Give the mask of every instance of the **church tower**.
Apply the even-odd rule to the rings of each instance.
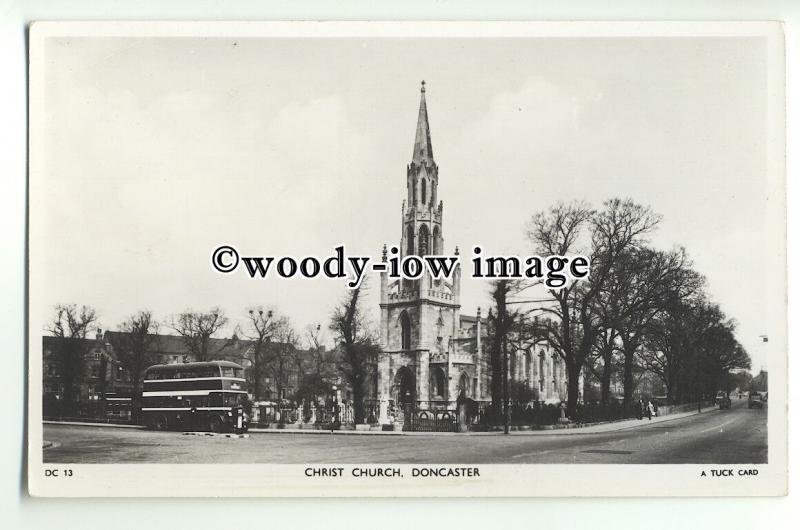
[[[456,269],[451,280],[434,280],[426,273],[418,280],[388,280],[386,274],[381,275],[380,288],[381,301],[380,345],[382,350],[379,360],[378,396],[381,400],[393,402],[396,407],[414,406],[419,409],[452,407],[456,401],[458,380],[453,366],[460,329],[460,269]],[[406,197],[402,204],[399,250],[400,257],[444,254],[443,222],[443,204],[438,197],[438,169],[433,154],[424,80],[421,87],[419,111],[411,160],[406,169]],[[384,248],[384,260],[388,259]]]
[[[423,80],[421,90],[421,97],[414,144],[411,161],[406,168],[406,177],[407,197],[403,204],[403,228],[401,236],[401,256],[414,255],[442,254],[442,223],[443,203],[438,200],[438,167],[434,161],[425,94],[425,85]]]

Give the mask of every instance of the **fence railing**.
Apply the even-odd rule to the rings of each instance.
[[[458,432],[459,428],[458,423],[458,413],[454,410],[412,410],[410,406],[404,412],[403,430],[415,432]]]

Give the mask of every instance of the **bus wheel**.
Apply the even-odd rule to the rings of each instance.
[[[154,420],[154,429],[161,431],[167,430],[168,424],[166,417],[162,415],[158,415]]]
[[[222,422],[219,416],[215,415],[212,415],[209,421],[209,431],[213,432],[218,433],[222,431]]]

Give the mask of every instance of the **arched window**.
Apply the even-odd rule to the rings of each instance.
[[[441,367],[434,367],[431,373],[431,382],[433,397],[439,399],[446,399],[446,386],[445,382],[446,380],[444,372]]]
[[[420,228],[419,233],[419,255],[424,256],[429,254],[429,232],[427,226],[423,224]]]
[[[403,311],[400,318],[401,330],[401,348],[406,350],[411,348],[411,322],[409,317],[407,313]]]
[[[532,369],[532,358],[530,350],[527,350],[524,355],[524,372],[523,379],[527,381],[529,388],[531,385],[532,381],[530,380],[532,377],[531,373]]]
[[[406,255],[415,255],[414,247],[414,229],[412,225],[408,225],[406,233],[407,246],[407,250]]]
[[[433,255],[440,255],[442,252],[440,240],[440,230],[438,226],[435,226],[433,232],[433,238],[432,243]]]
[[[462,372],[460,377],[459,384],[459,397],[463,397],[465,398],[471,396],[470,391],[470,381],[468,375],[464,372]]]
[[[539,388],[540,392],[544,392],[545,372],[545,355],[544,350],[541,350],[539,357]]]
[[[422,179],[421,188],[421,199],[423,206],[426,202],[427,198],[427,188],[426,179]]]

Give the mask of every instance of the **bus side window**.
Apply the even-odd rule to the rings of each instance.
[[[214,407],[222,407],[223,405],[222,394],[220,393],[211,393],[209,396],[209,406]]]

